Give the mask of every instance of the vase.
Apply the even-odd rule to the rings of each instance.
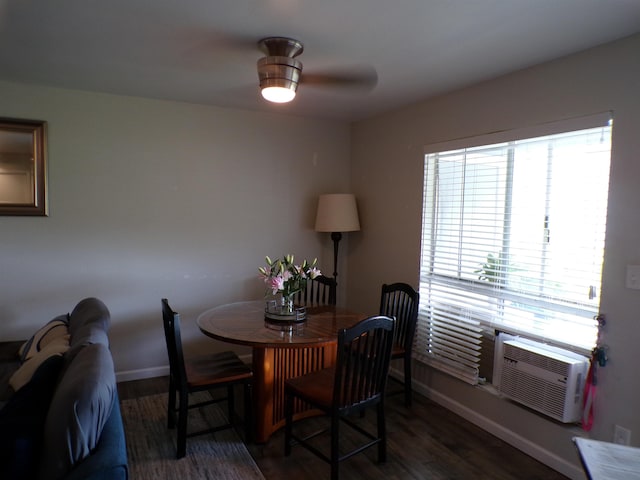
[[[288,296],[282,295],[281,300],[281,305],[283,313],[287,313],[292,314],[294,313],[294,307],[293,296]]]
[[[267,301],[265,309],[265,320],[269,323],[277,325],[290,325],[306,321],[306,307],[294,305],[294,295],[281,295],[281,297]]]

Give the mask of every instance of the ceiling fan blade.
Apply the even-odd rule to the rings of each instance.
[[[305,85],[360,89],[370,91],[377,85],[378,77],[376,70],[372,67],[351,67],[343,69],[336,69],[319,73],[306,73],[303,69],[300,82]]]
[[[211,71],[223,65],[245,64],[249,65],[257,50],[255,37],[241,34],[190,28],[173,33],[177,44],[181,45],[179,57],[182,64],[193,70],[206,70]]]
[[[223,48],[238,51],[255,53],[257,42],[256,36],[247,34],[217,31],[215,32],[210,32],[209,38],[210,42],[218,48]]]

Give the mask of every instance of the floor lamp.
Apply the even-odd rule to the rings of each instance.
[[[359,231],[360,226],[355,196],[352,194],[324,194],[319,197],[315,228],[319,232],[331,232],[331,238],[334,243],[334,269],[333,276],[337,286],[337,272],[338,244],[342,237],[342,232]]]

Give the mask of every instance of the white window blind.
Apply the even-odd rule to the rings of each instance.
[[[599,119],[596,127],[484,145],[482,139],[474,139],[477,145],[426,154],[423,211],[420,290],[421,300],[417,333],[416,357],[472,384],[477,383],[482,330],[499,329],[582,351],[592,350],[597,336],[597,323],[594,318],[598,311],[605,236],[611,141],[611,122]]]

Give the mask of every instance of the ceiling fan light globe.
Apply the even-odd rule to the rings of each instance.
[[[262,88],[261,92],[264,99],[271,102],[276,103],[286,103],[291,101],[295,98],[296,94],[296,90],[286,87],[271,86],[269,87]]]

